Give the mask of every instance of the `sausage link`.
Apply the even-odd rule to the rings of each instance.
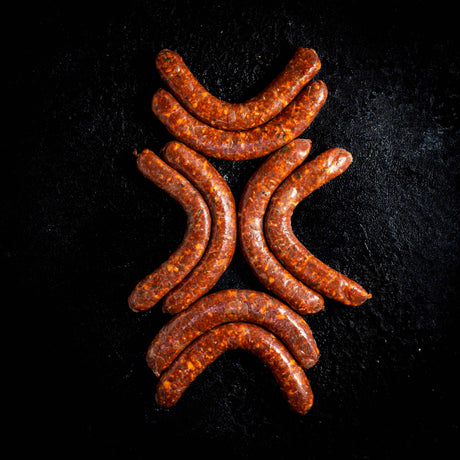
[[[192,303],[206,293],[215,285],[230,263],[234,254],[237,240],[236,207],[232,193],[222,176],[203,156],[178,142],[172,141],[167,144],[163,150],[163,157],[165,161],[188,179],[201,193],[208,205],[211,215],[211,236],[206,250],[200,261],[184,280],[164,297],[162,307],[165,313],[175,314],[186,308]]]
[[[148,365],[156,376],[160,375],[191,342],[204,333],[215,327],[228,322],[247,322],[257,324],[267,329],[279,338],[290,351],[301,367],[310,368],[318,361],[319,351],[309,326],[303,318],[281,302],[265,293],[242,289],[230,289],[216,292],[200,299],[187,309],[174,317],[159,331],[148,348],[146,359]]]
[[[322,294],[341,303],[354,306],[360,305],[371,296],[357,283],[331,268],[313,256],[294,235],[291,224],[291,218],[296,206],[312,192],[346,170],[352,161],[352,155],[344,149],[338,148],[333,148],[324,152],[292,173],[278,188],[272,196],[265,218],[265,234],[270,248],[283,265],[299,279]]]
[[[160,75],[179,102],[191,113],[201,121],[215,128],[234,131],[245,130],[259,126],[267,122],[283,110],[318,72],[321,66],[320,60],[314,50],[305,48],[298,48],[292,58],[281,73],[261,92],[254,97],[242,103],[231,103],[218,99],[207,91],[197,80],[188,68],[179,54],[173,51],[165,49],[159,52],[156,58],[156,67]]]
[[[211,225],[211,218],[207,204],[199,192],[192,186],[188,180],[168,165],[150,150],[146,149],[137,155],[137,167],[142,174],[156,185],[165,191],[183,207],[187,215],[186,231],[180,245],[158,268],[139,282],[130,295],[128,301],[129,307],[135,311],[145,311],[152,307],[169,291],[180,282],[197,265],[205,250],[209,240]]]
[[[303,139],[298,139],[268,157],[251,177],[246,185],[239,202],[238,215],[240,245],[244,257],[254,274],[265,287],[301,314],[316,313],[324,308],[323,298],[317,293],[306,286],[285,269],[270,250],[267,244],[264,234],[264,216],[272,194],[284,179],[297,167],[302,163],[309,153],[311,146],[311,141]]]
[[[159,88],[153,97],[152,102],[152,110],[158,118],[175,138],[201,153],[207,156],[234,161],[252,159],[264,156],[282,147],[301,135],[314,119],[326,100],[327,96],[326,85],[320,81],[313,81],[305,87],[293,101],[279,114],[264,125],[244,131],[227,131],[214,128],[198,120],[184,109],[171,93]]]
[[[311,408],[313,401],[313,396],[308,379],[304,372],[281,342],[271,333],[259,326],[252,324],[235,322],[225,324],[208,331],[187,347],[183,352],[164,373],[160,379],[156,391],[156,400],[159,405],[169,407],[176,403],[188,387],[201,373],[208,366],[226,351],[241,348],[252,352],[268,367],[273,374],[285,398],[293,409],[303,415]]]

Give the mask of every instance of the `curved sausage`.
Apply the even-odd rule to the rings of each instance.
[[[231,191],[223,178],[215,168],[208,162],[206,158],[177,141],[167,143],[162,153],[164,160],[188,179],[199,191],[207,202],[211,215],[211,236],[205,252],[200,261],[181,283],[173,289],[164,297],[162,305],[163,311],[171,314],[175,314],[184,309],[207,292],[215,285],[230,263],[234,254],[237,240],[236,205]]]
[[[273,195],[268,208],[265,219],[265,232],[268,244],[273,252],[283,265],[299,279],[322,294],[341,303],[354,306],[360,305],[371,296],[357,283],[331,268],[313,256],[300,242],[293,233],[291,223],[291,217],[297,205],[312,192],[346,170],[352,161],[352,155],[344,149],[338,148],[333,148],[324,152],[292,173],[278,188]]]
[[[292,58],[282,72],[261,92],[254,97],[243,103],[231,103],[220,100],[208,92],[197,80],[188,68],[179,54],[173,51],[165,49],[159,52],[156,58],[156,67],[161,77],[180,104],[201,121],[215,128],[234,131],[245,130],[264,124],[283,110],[309,81],[317,74],[321,66],[320,60],[314,50],[305,48],[298,48]]]
[[[201,153],[207,156],[234,161],[252,159],[264,156],[287,144],[302,134],[305,129],[309,126],[325,102],[327,95],[326,85],[320,81],[313,81],[305,87],[293,101],[278,115],[264,125],[244,131],[227,131],[214,128],[198,120],[186,111],[170,93],[162,89],[158,89],[152,100],[152,110],[158,118],[175,138]]]
[[[272,334],[259,326],[252,324],[235,322],[226,324],[215,328],[205,333],[186,348],[161,377],[156,390],[156,400],[159,405],[169,407],[175,404],[187,388],[205,368],[226,351],[239,348],[250,351],[258,357],[272,372],[284,396],[292,408],[303,415],[311,408],[313,401],[313,396],[309,382],[304,372],[281,342]]]
[[[158,268],[139,282],[130,295],[128,301],[129,307],[134,311],[142,311],[150,309],[169,291],[180,282],[197,264],[205,251],[209,238],[211,226],[211,219],[208,207],[200,193],[180,174],[168,165],[150,150],[146,149],[137,155],[137,167],[142,174],[156,185],[165,191],[183,207],[187,215],[186,231],[180,245]]]
[[[319,351],[309,326],[301,316],[276,299],[264,293],[251,290],[239,289],[230,289],[216,292],[200,299],[187,309],[174,317],[162,328],[153,340],[148,349],[146,359],[148,365],[158,377],[190,343],[202,334],[215,327],[228,322],[247,322],[257,324],[267,329],[279,338],[290,351],[301,367],[310,368],[316,363],[319,357]]]
[[[268,157],[250,178],[245,187],[239,202],[238,215],[240,245],[244,257],[254,274],[265,287],[302,315],[317,312],[324,308],[323,298],[301,282],[285,269],[270,250],[267,244],[264,234],[264,217],[271,195],[285,178],[297,167],[302,163],[309,153],[311,146],[311,141],[303,139],[297,139]]]

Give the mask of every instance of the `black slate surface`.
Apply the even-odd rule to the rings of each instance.
[[[183,451],[206,457],[260,458],[269,453],[281,458],[330,459],[392,459],[417,453],[441,454],[460,433],[456,408],[458,401],[454,371],[458,364],[458,282],[459,266],[458,133],[459,63],[453,11],[443,4],[350,2],[137,1],[98,8],[89,3],[46,3],[25,8],[18,5],[6,15],[6,111],[4,189],[2,196],[2,255],[8,270],[4,305],[14,313],[16,362],[21,366],[15,414],[19,428],[35,452],[58,458],[95,454],[102,458],[145,459]],[[147,345],[169,317],[158,308],[138,315],[128,309],[126,299],[137,281],[167,258],[183,237],[186,217],[177,203],[143,178],[136,169],[133,148],[158,151],[171,137],[150,111],[150,98],[162,83],[154,69],[154,55],[165,47],[178,51],[200,81],[216,96],[236,103],[254,95],[276,76],[299,46],[315,48],[323,64],[318,77],[329,86],[328,102],[303,136],[313,141],[311,158],[330,147],[341,146],[353,153],[354,163],[344,174],[311,195],[296,209],[293,224],[297,236],[317,257],[361,283],[374,297],[356,310],[327,300],[325,311],[307,318],[322,353],[319,363],[307,372],[316,398],[312,410],[303,417],[290,410],[269,371],[253,355],[235,350],[222,356],[199,377],[173,409],[161,409],[154,403],[155,378],[143,361]],[[246,182],[262,160],[235,163],[211,160],[228,182],[237,201]],[[263,290],[237,251],[231,265],[214,289],[249,288]]]

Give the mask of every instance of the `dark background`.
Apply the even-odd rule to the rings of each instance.
[[[418,453],[436,454],[436,459],[459,433],[457,385],[459,313],[456,291],[459,271],[458,128],[459,70],[458,47],[453,10],[441,2],[362,2],[138,1],[122,3],[41,3],[35,6],[17,5],[4,13],[5,132],[2,207],[2,255],[8,270],[4,291],[5,310],[16,315],[4,325],[16,331],[6,350],[23,372],[8,371],[17,376],[13,426],[24,438],[16,447],[67,459],[72,453],[110,458],[144,459],[186,450],[186,454],[259,458],[269,453],[285,458],[319,459],[391,459]],[[326,310],[307,319],[322,353],[319,363],[307,372],[316,398],[312,410],[303,417],[290,410],[269,371],[254,356],[242,351],[227,352],[205,371],[171,410],[161,409],[153,402],[156,380],[143,359],[149,343],[168,318],[158,307],[140,315],[129,310],[126,299],[136,283],[168,257],[182,239],[186,215],[177,203],[142,177],[136,168],[133,148],[159,151],[170,136],[150,111],[151,95],[162,84],[154,68],[154,57],[163,47],[178,51],[197,78],[216,96],[235,103],[253,96],[278,74],[299,46],[315,48],[323,64],[318,77],[326,83],[330,92],[325,106],[303,136],[313,140],[311,158],[330,147],[341,146],[353,153],[354,163],[344,174],[311,195],[297,208],[292,225],[299,239],[319,258],[362,284],[374,297],[363,306],[354,309],[326,300]],[[228,182],[236,198],[262,159],[236,163],[211,160]],[[237,250],[233,262],[215,288],[261,288]]]

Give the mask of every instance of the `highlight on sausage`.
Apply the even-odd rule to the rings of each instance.
[[[268,157],[250,178],[244,189],[239,202],[238,217],[240,246],[244,257],[254,274],[264,286],[300,314],[309,314],[318,312],[324,308],[323,298],[316,292],[305,285],[284,268],[269,248],[264,235],[264,216],[271,197],[275,190],[288,175],[303,162],[310,152],[311,140],[297,139]]]
[[[359,284],[337,271],[331,268],[313,256],[309,250],[297,239],[292,230],[291,219],[294,211],[298,204],[312,192],[345,171],[352,162],[352,155],[344,149],[338,148],[332,148],[295,170],[277,189],[272,196],[265,218],[265,233],[269,247],[284,266],[288,270],[303,282],[322,294],[343,304],[355,306],[360,305],[371,297]]]
[[[211,215],[211,235],[205,252],[199,262],[180,284],[171,290],[164,298],[162,302],[163,311],[171,314],[175,314],[184,309],[211,289],[217,282],[232,260],[237,242],[236,206],[232,192],[223,178],[215,168],[210,164],[206,158],[179,142],[172,141],[167,143],[162,152],[163,158],[167,163],[190,181],[202,195],[208,205]]]
[[[204,123],[219,129],[237,131],[251,129],[267,122],[282,111],[295,97],[300,91],[318,72],[321,66],[320,60],[314,50],[305,48],[298,48],[294,55],[280,74],[262,91],[254,97],[242,103],[230,103],[219,99],[212,95],[198,81],[186,65],[179,54],[168,49],[164,49],[157,54],[156,61],[156,67],[161,77],[177,100],[189,112]]]
[[[129,307],[134,311],[144,311],[153,307],[165,294],[182,281],[185,276],[196,266],[206,249],[211,231],[211,218],[208,207],[204,199],[194,186],[185,178],[162,160],[151,150],[145,149],[139,154],[135,153],[137,157],[137,167],[144,176],[175,199],[184,209],[187,215],[186,231],[180,244],[170,257],[151,273],[139,282],[131,293],[128,300]]]
[[[257,291],[242,289],[229,289],[216,292],[201,298],[186,310],[174,316],[158,333],[149,346],[146,357],[147,363],[155,375],[159,376],[190,343],[207,331],[222,324],[232,322],[246,322],[260,325],[278,337],[289,350],[300,366],[306,369],[311,367],[318,361],[319,351],[309,326],[303,318],[283,303],[267,294]]]
[[[157,90],[152,99],[152,110],[158,118],[175,138],[197,151],[207,156],[221,159],[237,161],[258,158],[266,155],[282,147],[301,135],[314,119],[325,102],[327,97],[327,87],[322,81],[311,81],[284,110],[265,124],[245,131],[227,131],[214,128],[200,121],[193,116],[176,100],[172,94],[161,88]]]
[[[257,325],[247,323],[236,322],[225,324],[210,330],[191,343],[162,375],[158,383],[156,391],[156,401],[161,406],[170,407],[176,403],[188,387],[201,373],[208,366],[226,351],[239,348],[250,351],[260,359],[270,370],[274,376],[285,398],[293,410],[305,414],[311,407],[313,403],[313,394],[307,376],[280,340],[268,331]]]

